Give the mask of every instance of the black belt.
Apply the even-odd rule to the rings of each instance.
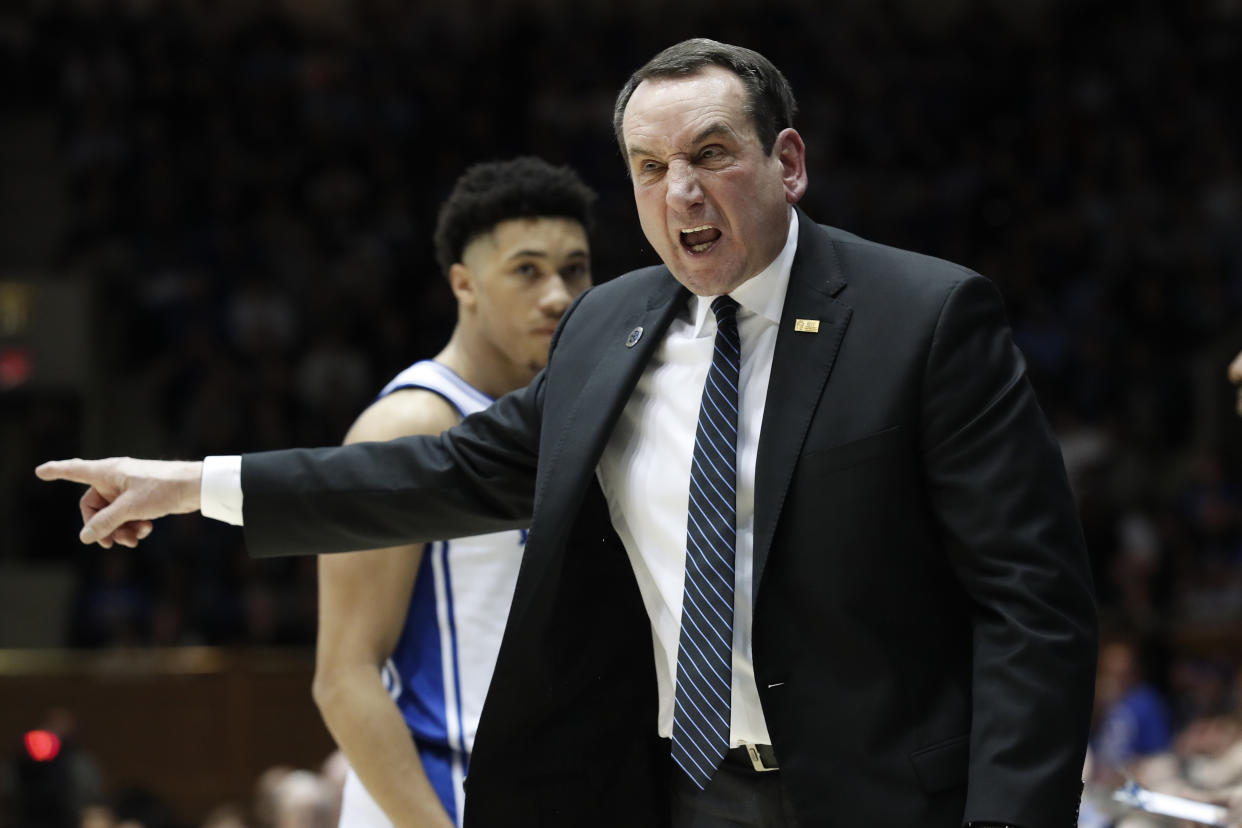
[[[738,747],[733,748],[726,752],[724,762],[734,766],[745,768],[757,772],[765,772],[778,770],[779,766],[774,749],[769,745],[753,745],[745,744]]]

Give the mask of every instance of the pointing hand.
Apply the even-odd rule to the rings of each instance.
[[[195,461],[156,461],[127,458],[111,458],[102,460],[71,460],[51,461],[38,466],[35,473],[43,480],[67,480],[89,485],[79,504],[84,525],[79,537],[83,544],[97,543],[108,549],[115,542],[133,548],[153,530],[152,520],[165,515],[194,512],[200,508],[202,463]]]

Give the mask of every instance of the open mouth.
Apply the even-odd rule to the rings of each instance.
[[[679,235],[683,248],[693,255],[700,255],[710,250],[723,234],[720,230],[711,225],[702,225],[702,226],[681,230]]]

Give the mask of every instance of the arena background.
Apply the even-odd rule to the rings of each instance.
[[[434,265],[429,237],[436,207],[467,163],[531,152],[576,167],[601,196],[592,243],[597,281],[657,260],[642,238],[609,122],[614,94],[629,73],[665,45],[699,34],[757,48],[784,69],[799,96],[811,185],[803,205],[815,220],[966,264],[998,282],[1042,403],[1060,436],[1090,545],[1106,630],[1139,640],[1151,683],[1167,696],[1178,727],[1241,704],[1242,606],[1242,431],[1224,369],[1242,343],[1242,1],[1106,2],[1055,0],[785,0],[767,3],[526,0],[39,0],[0,8],[0,828],[37,792],[25,732],[59,728],[77,771],[102,797],[144,803],[146,827],[198,825],[214,807],[231,803],[254,826],[252,793],[261,771],[276,764],[315,768],[332,747],[308,697],[316,610],[313,560],[248,561],[238,530],[194,517],[163,520],[139,550],[83,548],[76,542],[78,486],[38,484],[30,470],[42,459],[120,454],[171,458],[336,442],[382,382],[414,358],[431,354],[452,329],[453,301]]]

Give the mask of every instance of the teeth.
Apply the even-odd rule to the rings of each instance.
[[[691,246],[690,249],[692,252],[699,253],[704,251],[711,247],[712,241],[707,243],[703,243]]]
[[[680,232],[683,234],[689,234],[706,230],[713,229],[713,225],[703,225],[688,229],[682,229]]]

